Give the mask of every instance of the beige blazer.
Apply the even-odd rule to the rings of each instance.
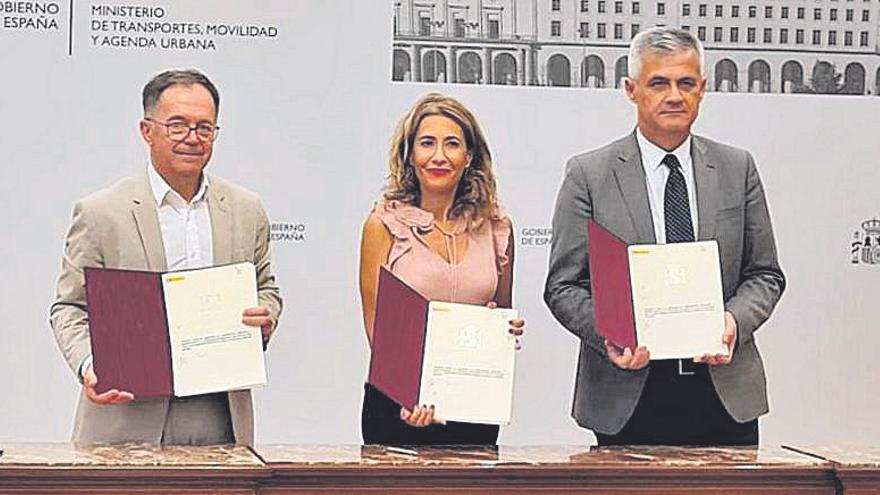
[[[544,298],[555,318],[581,341],[572,413],[579,425],[604,434],[617,434],[630,418],[641,394],[650,368],[633,371],[619,369],[608,360],[603,341],[595,327],[588,261],[587,219],[593,218],[629,244],[655,243],[654,231],[644,171],[635,132],[599,149],[569,159],[556,204],[553,220],[553,235]],[[769,411],[763,362],[752,335],[768,319],[785,288],[785,278],[778,262],[774,235],[762,184],[752,156],[748,152],[698,136],[692,136],[692,152],[699,223],[698,240],[717,240],[720,249],[722,281],[725,309],[733,314],[738,326],[738,339],[731,364],[710,367],[711,378],[723,404],[733,418],[741,422],[751,420]]]
[[[66,237],[62,267],[57,283],[56,295],[50,309],[50,323],[58,346],[72,371],[79,377],[79,368],[85,358],[91,353],[83,267],[100,267],[160,271],[167,270],[156,205],[146,171],[83,198],[74,207],[72,222]],[[213,238],[214,264],[250,261],[256,265],[259,304],[268,307],[276,323],[282,310],[282,300],[270,266],[269,223],[261,202],[256,194],[211,175],[207,195]],[[89,401],[83,391],[78,404],[72,438],[73,442],[160,442],[168,408],[168,399],[136,400],[124,405],[98,406]],[[238,444],[253,445],[253,407],[250,390],[241,390],[228,393],[233,430]]]

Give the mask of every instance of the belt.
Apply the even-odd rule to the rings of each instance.
[[[708,365],[704,363],[696,363],[690,359],[676,359],[652,360],[649,365],[652,373],[661,373],[667,375],[683,376],[708,375]]]

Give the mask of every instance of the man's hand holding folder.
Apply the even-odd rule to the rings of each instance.
[[[618,367],[624,369],[636,370],[644,368],[650,362],[650,353],[645,346],[638,346],[634,352],[628,347],[621,349],[610,342],[606,339],[604,342],[609,360]]]
[[[713,355],[707,354],[695,357],[694,361],[700,363],[705,363],[711,365],[726,365],[730,363],[732,359],[737,338],[737,325],[732,313],[725,311],[725,330],[722,336],[722,341],[728,350],[728,354],[717,354]]]
[[[736,322],[730,313],[724,311],[718,250],[715,241],[683,243],[630,245],[591,219],[587,226],[590,245],[589,256],[591,290],[595,306],[596,329],[603,336],[608,359],[619,368],[635,370],[644,368],[651,359],[692,359],[696,362],[718,365],[728,364],[731,360],[736,334]]]
[[[83,373],[83,385],[84,391],[88,399],[93,403],[100,405],[114,405],[127,403],[135,399],[134,394],[128,391],[115,389],[111,389],[99,394],[96,390],[98,379],[90,362],[86,367]],[[268,308],[261,306],[245,309],[242,314],[242,323],[249,326],[260,327],[261,331],[264,348],[270,337],[275,326],[275,322],[270,315]]]
[[[93,367],[90,363],[83,374],[83,387],[87,397],[92,402],[99,405],[111,405],[122,404],[134,400],[134,395],[130,392],[111,389],[100,394],[96,392],[95,388],[98,382],[97,377],[94,372]]]
[[[619,368],[625,369],[636,370],[644,368],[650,362],[650,351],[644,346],[637,346],[634,352],[629,348],[620,349],[606,339],[605,343],[608,359]],[[735,320],[730,312],[725,312],[725,329],[722,335],[722,342],[728,349],[728,354],[704,354],[693,358],[694,362],[712,365],[728,365],[732,360],[737,334],[737,326]]]

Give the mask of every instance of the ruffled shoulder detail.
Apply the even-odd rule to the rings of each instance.
[[[433,226],[433,216],[431,213],[414,206],[395,200],[387,200],[383,199],[378,201],[374,204],[373,213],[376,214],[397,238],[398,232],[403,228],[404,234],[409,233],[411,228],[417,228],[422,231],[430,231]]]
[[[512,231],[512,222],[505,209],[500,203],[496,203],[489,217],[492,229],[493,242],[495,250],[496,263],[499,274],[502,270],[502,268],[510,262],[509,258],[507,254]]]
[[[433,228],[433,215],[417,207],[395,200],[388,200],[382,199],[375,203],[372,213],[380,219],[394,238],[392,248],[388,258],[388,266],[392,267],[396,260],[412,249],[412,240],[414,228],[425,233]]]

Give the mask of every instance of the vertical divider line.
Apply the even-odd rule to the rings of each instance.
[[[74,25],[73,27],[74,13],[74,4],[73,0],[69,0],[69,11],[68,34],[68,56],[72,56],[73,50],[73,33]]]

